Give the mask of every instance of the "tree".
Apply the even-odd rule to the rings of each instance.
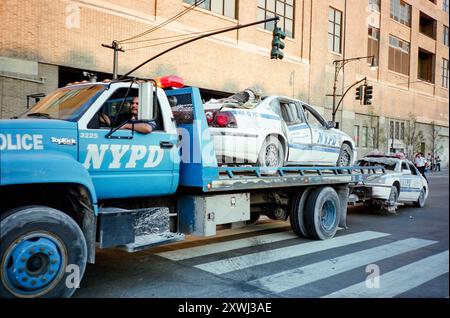
[[[408,128],[405,132],[405,140],[404,140],[406,147],[406,156],[411,159],[413,159],[414,154],[421,150],[421,144],[426,140],[422,131],[418,129],[417,124],[417,119],[413,113],[409,113]]]
[[[375,113],[374,108],[373,106],[369,106],[368,109],[368,116],[370,116],[370,119],[365,121],[365,126],[369,127],[368,128],[368,133],[367,137],[370,142],[369,147],[380,150],[380,145],[384,145],[387,141],[386,135],[384,130],[379,124],[379,116]]]
[[[433,120],[431,123],[431,129],[432,127],[431,134],[431,151],[432,155],[436,157],[443,149],[443,145],[441,144],[439,144],[440,138],[439,140],[440,134],[440,127],[436,125],[436,124]]]

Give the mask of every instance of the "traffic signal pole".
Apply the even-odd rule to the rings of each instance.
[[[131,74],[148,63],[161,56],[180,47],[201,39],[207,37],[231,31],[237,30],[264,23],[274,21],[278,21],[280,17],[276,16],[276,17],[258,21],[246,24],[238,25],[225,29],[204,34],[191,39],[185,41],[181,43],[163,51],[152,57],[140,64],[125,74],[118,79],[123,79]]]
[[[367,77],[364,77],[364,78],[354,83],[349,87],[347,89],[342,96],[338,103],[336,107],[333,107],[333,111],[332,116],[334,122],[335,116],[344,98],[349,91],[354,87],[360,83],[367,81]],[[333,98],[335,100],[336,95],[334,95]],[[334,106],[334,103],[333,104]]]

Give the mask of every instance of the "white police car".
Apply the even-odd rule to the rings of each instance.
[[[334,128],[334,123],[328,122],[312,107],[302,101],[280,96],[267,96],[261,101],[253,103],[221,102],[215,101],[204,103],[206,116],[214,142],[214,149],[220,164],[253,164],[264,167],[277,167],[294,164],[299,165],[315,165],[348,166],[352,165],[356,154],[355,144],[350,136]]]
[[[378,155],[369,155],[357,161],[356,165],[361,166],[381,166],[385,168],[385,174],[378,174],[370,175],[356,186],[353,188],[352,193],[357,195],[360,202],[364,202],[371,203],[389,211],[394,212],[399,204],[410,202],[419,208],[424,206],[429,193],[428,182],[420,173],[413,164],[402,155],[389,156],[376,154]]]

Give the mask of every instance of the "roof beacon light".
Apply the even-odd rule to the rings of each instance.
[[[169,87],[176,88],[180,88],[184,87],[184,81],[181,77],[174,75],[168,75],[170,76],[165,76],[156,78],[157,85],[162,88],[171,88]]]

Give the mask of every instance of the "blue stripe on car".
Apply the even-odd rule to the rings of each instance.
[[[311,150],[315,151],[324,152],[338,153],[340,152],[340,148],[329,147],[316,145],[313,146],[304,144],[289,144],[289,148],[304,150]]]

